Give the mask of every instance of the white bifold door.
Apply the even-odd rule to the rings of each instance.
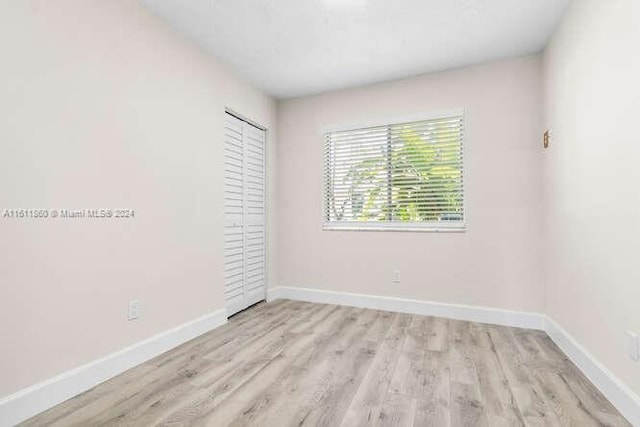
[[[225,292],[229,316],[265,299],[266,279],[266,220],[265,149],[266,132],[227,113],[225,120],[225,161],[224,172],[225,222],[224,227],[225,249]]]

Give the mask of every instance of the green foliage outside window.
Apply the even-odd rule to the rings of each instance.
[[[385,128],[388,136],[386,143],[381,143],[373,151],[368,147],[365,155],[355,156],[358,160],[340,170],[332,172],[328,188],[327,199],[330,221],[387,221],[410,222],[457,221],[463,220],[462,165],[461,128],[457,126],[439,127],[430,131],[418,131],[412,126],[392,125]],[[342,191],[332,191],[338,187]]]

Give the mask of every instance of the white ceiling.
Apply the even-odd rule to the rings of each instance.
[[[144,4],[165,18],[177,29],[187,33],[207,50],[253,82],[256,86],[279,98],[286,98],[398,78],[542,51],[570,0],[141,0]]]

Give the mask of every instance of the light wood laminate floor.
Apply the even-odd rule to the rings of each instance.
[[[476,426],[561,425],[586,426],[598,425],[629,426],[627,422],[543,332],[436,318],[330,305],[279,300],[271,303],[262,303],[230,319],[228,324],[157,357],[25,422],[29,426],[111,425],[126,426],[184,425],[333,426],[384,425],[403,426]]]

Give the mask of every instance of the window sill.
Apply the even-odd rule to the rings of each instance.
[[[364,231],[387,232],[416,232],[439,233],[462,233],[466,232],[466,225],[464,224],[446,225],[448,226],[432,224],[426,225],[408,224],[404,225],[400,224],[371,224],[364,223],[362,224],[323,224],[323,231]]]

